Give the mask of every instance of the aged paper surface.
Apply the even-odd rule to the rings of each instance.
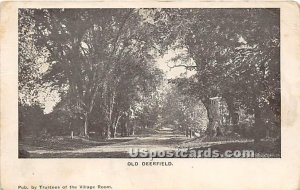
[[[299,46],[300,38],[299,31],[300,17],[297,3],[290,1],[226,2],[174,1],[168,2],[150,1],[86,2],[1,2],[1,9],[0,25],[1,53],[0,59],[1,67],[1,176],[1,189],[5,190],[28,189],[87,189],[91,188],[98,189],[203,189],[274,189],[295,190],[300,188],[300,149],[298,145],[300,132],[299,125],[300,105],[300,80],[299,76],[300,70],[299,62],[300,58]],[[192,158],[188,159],[178,158],[154,158],[155,161],[172,162],[170,166],[143,166],[142,162],[150,161],[150,158],[137,159],[129,158],[37,158],[22,159],[18,157],[18,18],[18,8],[280,8],[280,55],[281,101],[281,158],[233,158],[229,159],[203,158]],[[136,161],[139,166],[133,166]]]

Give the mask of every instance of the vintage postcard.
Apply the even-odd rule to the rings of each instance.
[[[298,3],[292,1],[236,2],[172,1],[88,1],[57,2],[19,1],[20,2],[1,2],[0,32],[1,48],[1,190],[47,190],[51,189],[68,190],[107,189],[160,189],[164,190],[183,189],[251,189],[255,190],[268,189],[300,190],[299,128],[300,110],[300,55],[300,19]]]

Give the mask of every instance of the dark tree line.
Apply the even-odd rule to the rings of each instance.
[[[53,89],[60,91],[61,103],[55,107],[68,115],[70,124],[80,118],[83,122],[79,128],[79,135],[88,137],[91,123],[95,123],[107,138],[115,137],[119,125],[126,135],[128,121],[136,119],[136,105],[143,100],[156,89],[162,77],[162,72],[154,66],[154,56],[155,52],[151,53],[154,46],[153,34],[153,27],[144,21],[139,10],[129,9],[86,9],[82,10],[66,9],[20,9],[19,14],[20,61],[20,83],[27,85],[29,80],[21,78],[27,75],[32,76],[32,71],[37,68],[32,64],[37,64],[36,60],[28,58],[24,62],[23,58],[36,52],[44,52],[39,56],[44,58],[48,65],[48,69],[35,82],[42,85],[48,85]],[[34,47],[35,51],[25,49],[29,42]],[[26,65],[32,68],[26,70]],[[21,41],[24,37],[28,41]],[[22,73],[25,70],[29,73]]]
[[[233,117],[235,112],[240,106],[255,117],[255,134],[254,138],[258,140],[263,137],[266,131],[266,123],[271,123],[276,126],[280,127],[280,40],[279,9],[19,9],[19,88],[20,94],[19,99],[20,105],[34,105],[40,89],[46,86],[60,93],[60,101],[52,113],[54,115],[60,113],[66,116],[62,119],[71,132],[78,130],[78,134],[82,136],[88,136],[90,131],[96,131],[107,138],[115,137],[118,130],[123,136],[133,133],[135,125],[152,126],[161,121],[158,114],[163,110],[172,110],[159,108],[160,101],[156,94],[164,74],[154,66],[155,58],[171,49],[184,49],[188,53],[174,58],[171,67],[183,67],[197,72],[191,77],[179,78],[172,80],[180,92],[191,98],[191,102],[199,101],[205,106],[209,121],[208,122],[207,135],[212,133],[212,123],[209,110],[210,98],[217,96],[224,98],[229,109],[229,117]]]
[[[238,109],[237,105],[243,107],[250,114],[254,114],[255,118],[255,133],[254,137],[257,141],[264,136],[266,132],[266,123],[271,123],[277,127],[280,127],[280,24],[279,26],[280,18],[279,9],[166,9],[156,14],[161,15],[165,15],[166,21],[161,23],[162,28],[169,34],[168,39],[169,42],[168,47],[179,48],[177,47],[186,48],[188,52],[188,56],[194,60],[194,64],[191,64],[185,56],[178,56],[178,62],[171,67],[184,67],[189,70],[194,70],[198,73],[191,78],[177,79],[173,81],[180,88],[188,94],[198,97],[203,103],[207,109],[209,115],[209,107],[210,103],[209,98],[219,96],[224,98],[228,106],[230,118],[234,116],[234,111]],[[211,131],[212,125],[211,117],[207,117],[210,119],[208,126],[208,135]]]

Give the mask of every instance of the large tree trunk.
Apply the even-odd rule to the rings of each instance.
[[[112,129],[111,134],[111,138],[115,138],[116,136],[116,125],[114,124],[112,124],[111,131]]]
[[[111,126],[110,124],[107,124],[106,134],[106,138],[109,139],[111,138],[111,128],[110,130]]]
[[[84,130],[84,135],[87,136],[88,136],[88,116],[85,117]]]
[[[115,118],[113,123],[112,124],[112,138],[115,138],[117,133],[117,127],[118,127],[121,116],[120,115]]]
[[[115,138],[117,133],[117,125],[115,122],[112,126],[112,138]]]
[[[205,107],[207,111],[208,123],[207,127],[206,132],[207,135],[212,136],[214,135],[213,128],[213,118],[211,112],[210,106],[210,102],[209,98],[204,98],[202,101],[202,102]]]
[[[84,126],[83,127],[81,136],[88,137],[89,137],[88,134],[88,114],[86,114],[88,113],[84,114]]]
[[[132,126],[131,130],[131,134],[129,135],[135,135],[135,123],[134,121],[132,125],[131,128]]]
[[[128,123],[128,117],[126,116],[123,118],[122,118],[120,123],[121,127],[121,136],[124,137],[128,135],[127,129]]]

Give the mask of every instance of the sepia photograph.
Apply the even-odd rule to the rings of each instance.
[[[281,88],[280,59],[281,46],[280,29],[280,8],[18,8],[18,158],[185,158],[281,158]]]

